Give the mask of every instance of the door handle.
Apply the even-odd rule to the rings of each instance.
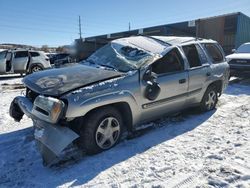
[[[180,84],[186,83],[186,79],[180,79],[179,81],[179,85]]]
[[[207,72],[206,75],[207,76],[211,76],[211,72]]]

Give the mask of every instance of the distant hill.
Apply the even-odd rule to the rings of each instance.
[[[29,49],[33,49],[38,50],[39,48],[29,45],[18,44],[4,43],[2,44],[0,44],[0,49],[7,49],[20,48]]]
[[[40,50],[46,52],[65,52],[69,51],[71,46],[70,45],[66,45],[57,47],[50,47],[46,45],[44,45],[40,47],[35,47],[30,45],[18,44],[7,43],[4,43],[0,44],[0,49],[13,49],[20,48],[25,49]]]

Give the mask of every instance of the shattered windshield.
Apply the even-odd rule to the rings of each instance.
[[[123,72],[127,72],[138,68],[145,63],[151,60],[153,60],[154,56],[155,55],[147,51],[133,45],[124,45],[119,43],[111,42],[100,49],[90,56],[87,60],[89,63],[105,67],[111,68],[115,70]]]

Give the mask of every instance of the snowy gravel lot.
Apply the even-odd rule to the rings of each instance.
[[[8,115],[8,111],[10,103],[14,97],[22,92],[20,85],[21,81],[21,77],[0,77],[0,187],[69,187],[73,186],[86,187],[205,187],[250,187],[250,80],[234,81],[230,84],[226,91],[220,99],[217,110],[203,114],[190,110],[176,117],[168,118],[164,118],[155,122],[155,127],[134,139],[123,141],[114,148],[110,150],[94,156],[86,157],[75,163],[61,166],[56,168],[47,168],[42,166],[42,161],[40,156],[36,149],[32,134],[32,122],[26,117],[19,123],[14,122]],[[16,90],[6,84],[12,85],[15,84]]]

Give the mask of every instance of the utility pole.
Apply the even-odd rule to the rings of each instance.
[[[131,25],[129,21],[129,32],[131,29]]]
[[[81,26],[81,17],[79,15],[79,31],[80,39],[82,39],[82,35]]]

